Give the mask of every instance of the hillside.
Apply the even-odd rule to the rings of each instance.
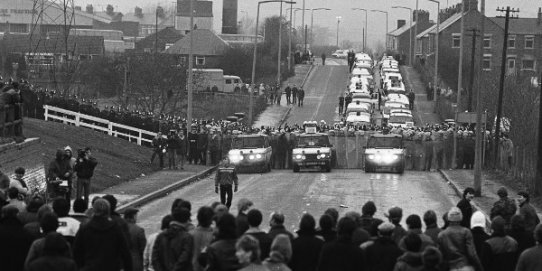
[[[24,133],[26,137],[40,137],[44,153],[43,154],[45,161],[50,161],[54,158],[57,149],[69,146],[73,149],[75,155],[77,155],[77,149],[83,148],[87,146],[91,148],[93,155],[99,162],[92,180],[92,191],[95,192],[138,177],[143,173],[146,174],[154,170],[149,163],[152,152],[150,148],[140,146],[122,139],[115,138],[105,134],[88,129],[63,124],[54,122],[26,118],[24,121]]]

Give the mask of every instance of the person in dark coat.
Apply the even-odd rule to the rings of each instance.
[[[330,215],[326,214],[324,214],[320,217],[319,222],[319,228],[316,232],[316,233],[319,237],[323,238],[326,243],[334,241],[337,237],[337,233],[335,229],[334,228],[334,223],[333,219]]]
[[[285,134],[281,133],[278,139],[277,147],[276,162],[276,168],[279,169],[284,169],[285,165],[286,156],[287,154],[288,142]]]
[[[284,225],[285,218],[283,213],[279,212],[274,212],[271,214],[270,223],[269,221],[270,229],[268,233],[268,234],[272,241],[273,240],[274,240],[276,236],[280,234],[284,234],[288,236],[291,242],[294,238],[294,237],[292,233],[287,230],[286,229]]]
[[[168,164],[168,168],[171,169],[177,169],[176,156],[177,149],[179,148],[178,143],[179,145],[179,140],[177,136],[177,134],[175,130],[170,130],[170,132],[167,138],[166,142],[167,148]]]
[[[183,132],[179,132],[178,135],[178,141],[177,145],[176,154],[177,155],[181,170],[184,170],[184,164],[187,158],[187,141],[186,137]]]
[[[152,164],[156,156],[158,155],[160,168],[164,168],[164,155],[163,151],[165,147],[166,143],[163,137],[161,132],[158,132],[156,136],[154,137],[152,141],[153,151],[150,162]]]
[[[47,177],[47,189],[50,198],[54,198],[60,196],[65,196],[69,201],[71,193],[67,192],[63,195],[59,189],[60,184],[64,181],[68,181],[68,185],[71,184],[72,174],[72,168],[68,159],[66,159],[66,153],[62,150],[58,149],[56,153],[56,157],[49,165]]]
[[[206,165],[208,140],[208,136],[206,132],[202,130],[198,133],[197,146],[198,158],[199,160],[201,165]]]
[[[511,217],[515,214],[517,209],[516,205],[514,201],[508,197],[508,190],[504,187],[498,188],[497,195],[499,196],[499,200],[495,202],[490,212],[490,218],[492,219],[500,215],[506,222],[507,228],[510,223]]]
[[[66,254],[68,254],[70,249],[69,246],[63,238],[61,234],[54,232],[49,232],[44,239],[43,255],[35,260],[29,263],[27,271],[77,271],[77,266],[75,262],[71,257],[67,257]]]
[[[397,258],[403,254],[403,252],[391,238],[391,236],[395,227],[391,222],[384,222],[379,225],[377,229],[378,231],[378,235],[375,239],[365,243],[361,246],[364,251],[367,269],[369,271],[393,271]]]
[[[392,223],[395,227],[391,238],[398,244],[403,237],[406,236],[407,232],[402,226],[400,223],[402,218],[402,209],[399,207],[393,207],[389,209],[387,214],[385,214],[388,218],[390,223]]]
[[[481,256],[482,250],[482,248],[486,240],[490,238],[490,237],[486,232],[485,230],[486,226],[486,219],[484,215],[480,211],[476,211],[472,216],[470,221],[472,237],[473,237],[473,241],[476,251],[477,255]]]
[[[403,255],[400,256],[397,260],[397,262],[394,268],[394,271],[417,271],[423,269],[423,263],[421,255],[420,250],[422,246],[422,241],[419,235],[413,232],[409,232],[404,239],[404,243],[406,250]]]
[[[533,232],[528,232],[525,228],[525,224],[523,216],[515,214],[517,215],[512,216],[511,221],[511,227],[507,234],[518,242],[518,256],[527,249],[536,245]]]
[[[152,252],[152,264],[155,271],[192,270],[192,257],[194,242],[193,236],[188,231],[188,225],[190,218],[190,212],[188,209],[179,207],[174,209],[172,213],[173,219],[168,228],[157,236]]]
[[[236,224],[237,236],[240,236],[244,234],[249,228],[247,213],[252,206],[253,206],[253,202],[245,198],[241,198],[238,202],[237,204],[238,214],[236,218]]]
[[[318,265],[318,271],[350,271],[359,270],[357,271],[365,270],[365,263],[363,257],[363,252],[360,247],[352,243],[352,235],[358,226],[355,221],[347,217],[342,217],[338,223],[338,239],[323,246]]]
[[[506,222],[503,217],[497,216],[492,220],[491,227],[493,232],[490,238],[486,240],[482,248],[481,260],[484,270],[499,271],[514,271],[518,257],[518,245],[516,240],[507,235],[505,231]]]
[[[75,238],[73,250],[73,255],[79,269],[84,270],[118,271],[122,268],[127,271],[132,271],[132,262],[126,238],[119,226],[109,217],[110,209],[109,202],[104,199],[97,199],[93,204],[93,210],[94,214],[89,222],[81,226]]]
[[[461,223],[461,226],[468,228],[470,228],[470,223],[471,217],[473,213],[473,208],[471,204],[471,202],[475,195],[475,191],[473,188],[469,187],[463,191],[463,197],[458,203],[456,206],[461,210],[463,217],[463,219]]]
[[[242,267],[236,256],[236,244],[237,238],[236,221],[234,216],[228,213],[224,213],[218,220],[216,225],[218,230],[215,240],[208,246],[206,251],[201,256],[204,260],[204,264],[201,266],[207,266],[206,270],[213,271],[233,271],[238,270]]]
[[[29,223],[35,222],[39,222],[37,213],[39,208],[43,206],[44,202],[43,198],[40,196],[36,195],[30,199],[30,201],[27,206],[25,211],[18,213],[18,218],[24,226],[25,225]]]
[[[376,237],[378,234],[378,226],[384,222],[380,219],[374,217],[375,212],[376,214],[377,209],[375,203],[372,201],[368,201],[363,205],[362,210],[361,221],[361,225],[372,237]]]
[[[130,253],[132,258],[133,268],[134,271],[143,271],[143,255],[145,248],[147,242],[144,229],[136,224],[137,218],[138,209],[133,208],[129,208],[123,213],[124,218],[128,224],[128,228],[130,236]]]
[[[290,86],[290,85],[289,83],[285,89],[285,92],[287,101],[287,105],[290,105],[292,103],[291,100],[292,90]]]
[[[294,271],[313,271],[317,270],[317,266],[324,243],[322,239],[316,236],[315,229],[316,223],[314,217],[307,213],[302,216],[297,233],[297,237],[292,241],[292,257],[288,265]]]
[[[13,206],[4,206],[1,210],[2,217],[0,220],[0,245],[0,259],[1,269],[4,270],[23,271],[25,259],[33,240],[31,235],[23,229],[23,224],[17,219],[18,209]]]
[[[437,248],[433,247],[427,247],[422,253],[422,258],[423,266],[422,271],[441,271],[442,269],[440,268],[442,263],[442,255],[440,251]]]
[[[79,153],[74,169],[76,173],[77,177],[77,181],[76,198],[83,198],[88,207],[89,200],[91,178],[93,177],[94,171],[98,163],[96,159],[91,155],[91,148],[87,147]]]
[[[292,101],[294,105],[297,103],[297,99],[298,89],[296,85],[294,84],[293,88],[292,89]]]
[[[298,97],[298,105],[299,107],[303,107],[304,102],[305,92],[303,89],[304,88],[300,88],[297,95]]]
[[[535,227],[540,223],[540,220],[534,208],[530,203],[530,195],[526,192],[519,192],[518,194],[519,210],[519,214],[523,216],[525,225],[525,230],[530,233],[534,232]]]
[[[198,151],[198,135],[195,130],[196,128],[193,124],[192,130],[188,135],[187,140],[188,138],[188,152],[189,152],[188,156],[188,160],[190,164],[196,164],[199,162]]]
[[[249,225],[249,229],[245,233],[245,235],[249,235],[253,237],[259,241],[260,250],[261,254],[260,253],[261,259],[266,259],[269,255],[270,251],[270,247],[273,241],[268,234],[260,229],[260,226],[263,220],[262,212],[256,209],[252,209],[247,213],[247,217]]]
[[[516,271],[537,271],[542,270],[542,223],[536,226],[534,233],[536,241],[537,241],[537,245],[524,251],[520,256],[516,267]]]
[[[121,216],[116,210],[117,205],[118,201],[117,200],[113,195],[108,194],[101,197],[104,199],[108,201],[110,208],[110,217],[120,228],[127,242],[129,249],[131,246],[131,240],[129,232],[128,224]]]
[[[437,243],[438,235],[440,233],[441,229],[438,227],[437,222],[437,218],[436,214],[433,210],[429,210],[424,213],[423,220],[426,226],[426,231],[425,229],[424,234],[428,236],[432,239],[434,243]]]

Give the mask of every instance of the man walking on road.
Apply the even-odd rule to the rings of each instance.
[[[298,105],[299,107],[303,107],[303,104],[305,93],[303,89],[304,88],[300,88],[298,94]]]
[[[409,94],[408,92],[409,108],[411,110],[415,109],[414,108],[415,94],[411,88]]]
[[[287,101],[287,105],[289,105],[293,102],[291,102],[291,97],[292,91],[290,85],[289,83],[285,89],[286,99]]]
[[[325,66],[326,54],[324,53],[322,53],[321,57],[322,61],[322,65]]]
[[[344,98],[343,94],[341,94],[341,96],[339,98],[339,107],[338,111],[339,115],[342,114],[344,106],[345,99]]]
[[[294,83],[294,85],[292,89],[292,96],[293,100],[292,101],[294,105],[297,103],[297,97],[298,89]]]
[[[237,192],[238,188],[238,178],[236,172],[235,166],[231,164],[228,158],[225,158],[221,163],[216,174],[215,179],[215,193],[219,193],[219,187],[220,189],[220,197],[221,203],[225,205],[230,208],[233,196],[233,192]],[[232,186],[235,185],[235,188]]]

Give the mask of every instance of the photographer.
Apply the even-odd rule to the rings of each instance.
[[[70,160],[66,156],[65,152],[59,148],[56,153],[56,157],[50,164],[48,169],[47,180],[47,188],[48,194],[50,198],[55,198],[60,196],[64,197],[68,200],[70,200],[71,190],[72,169],[70,164]]]
[[[88,146],[83,150],[78,150],[78,157],[75,166],[75,171],[78,177],[77,181],[76,194],[76,198],[81,198],[82,196],[88,207],[89,200],[90,186],[90,182],[94,172],[94,170],[98,163],[95,158],[91,157],[91,150]]]

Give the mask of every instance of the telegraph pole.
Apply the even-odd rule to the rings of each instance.
[[[457,92],[457,97],[455,115],[456,120],[459,112],[460,112],[461,96],[462,80],[462,76],[463,68],[462,70],[463,60],[464,36],[465,29],[464,24],[465,26],[465,19],[464,17],[466,0],[462,0],[461,21],[461,25],[460,23],[461,30],[459,56],[459,63],[458,67],[459,71],[458,73]],[[457,161],[457,124],[454,129],[453,146],[453,165],[455,169]]]
[[[541,73],[537,83],[540,88],[539,105],[539,119],[538,136],[537,159],[537,163],[535,183],[535,193],[538,195],[542,195],[542,73]]]
[[[194,0],[190,0],[190,44],[189,57],[188,78],[187,82],[188,88],[188,99],[187,120],[187,132],[191,132],[192,117],[193,111],[193,61],[194,33]]]
[[[474,184],[475,196],[481,196],[481,187],[482,167],[483,159],[482,161],[483,151],[483,141],[485,132],[482,128],[482,119],[481,90],[483,78],[483,48],[481,48],[478,53],[480,61],[479,61],[477,86],[476,107],[476,127],[475,150],[474,177]],[[481,0],[480,35],[480,44],[484,45],[483,44],[483,40],[485,28],[485,0]],[[487,122],[487,114],[486,118],[485,122]]]
[[[472,104],[473,92],[475,69],[475,64],[476,42],[476,38],[480,35],[476,32],[480,31],[478,29],[472,28],[467,31],[471,31],[473,33],[470,35],[472,38],[471,61],[470,78],[469,87],[468,98],[467,111],[470,112],[472,111]],[[481,50],[483,50],[483,38],[482,41],[482,46]]]
[[[280,8],[279,25],[279,31],[278,46],[277,75],[277,85],[280,89],[281,79],[281,66],[282,46],[282,25],[283,7],[283,3],[281,0],[280,4]]]
[[[506,9],[502,8],[498,8],[496,11],[505,12],[505,23],[504,36],[502,56],[501,66],[500,83],[497,108],[497,116],[495,128],[494,147],[494,167],[497,167],[499,140],[501,127],[502,109],[503,98],[504,90],[504,84],[506,68],[506,60],[508,45],[508,33],[509,27],[510,13],[520,12],[512,9],[508,6]]]

